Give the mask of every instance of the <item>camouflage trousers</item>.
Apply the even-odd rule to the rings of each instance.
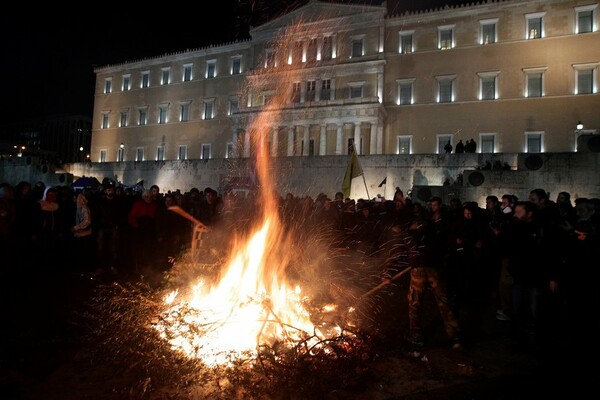
[[[426,290],[431,289],[435,299],[443,321],[446,333],[450,339],[454,339],[458,337],[460,332],[458,321],[453,311],[450,306],[447,292],[438,270],[434,268],[426,267],[418,267],[412,269],[408,296],[409,328],[409,334],[413,340],[422,340],[422,325],[423,303]]]

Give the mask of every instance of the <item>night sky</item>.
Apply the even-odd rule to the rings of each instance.
[[[0,66],[2,73],[2,124],[57,115],[81,115],[92,116],[95,78],[94,67],[149,57],[247,38],[249,25],[255,26],[307,2],[307,0],[246,0],[220,0],[212,3],[199,3],[193,7],[207,7],[207,13],[198,10],[158,12],[162,7],[143,5],[144,10],[140,11],[135,7],[143,7],[138,3],[126,3],[122,6],[109,3],[105,6],[100,3],[85,5],[86,9],[61,8],[56,5],[44,5],[49,9],[37,9],[32,16],[33,5],[29,3],[18,6],[14,13],[4,12],[0,19],[0,29],[2,48],[2,62]],[[411,9],[444,4],[464,3],[463,1],[407,0],[388,0],[388,5]],[[375,1],[337,1],[343,3],[362,3],[381,4]]]

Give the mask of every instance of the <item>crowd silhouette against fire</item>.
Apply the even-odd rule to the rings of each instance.
[[[392,199],[347,199],[338,191],[332,198],[322,192],[316,197],[272,194],[278,198],[282,224],[298,231],[300,235],[314,235],[335,244],[336,248],[362,248],[366,257],[384,252],[387,256],[381,268],[381,282],[392,283],[390,278],[405,266],[411,267],[408,298],[410,327],[406,337],[415,347],[424,345],[419,323],[424,293],[429,288],[435,297],[448,337],[459,345],[461,332],[458,317],[462,308],[473,302],[489,303],[501,323],[512,324],[515,338],[525,340],[550,334],[557,329],[565,330],[575,337],[583,332],[592,332],[596,323],[587,315],[598,306],[596,281],[600,249],[598,235],[600,216],[600,198],[571,198],[569,192],[560,192],[553,201],[544,189],[531,189],[528,199],[521,200],[510,194],[488,195],[484,209],[475,202],[453,198],[446,204],[438,196],[421,203],[397,188]],[[6,183],[0,184],[0,251],[2,255],[2,276],[26,279],[28,273],[53,274],[63,272],[84,275],[96,280],[137,279],[152,272],[167,272],[174,259],[190,249],[194,226],[192,220],[168,209],[176,205],[194,219],[215,231],[238,232],[250,228],[261,207],[261,196],[251,191],[245,195],[228,192],[220,194],[210,187],[162,193],[157,185],[136,192],[106,179],[96,189],[73,190],[69,185],[48,187],[41,183],[21,182],[15,186]]]

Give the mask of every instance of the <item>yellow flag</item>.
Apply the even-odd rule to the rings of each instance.
[[[352,179],[362,175],[363,173],[362,169],[359,163],[358,159],[354,150],[352,150],[351,153],[349,163],[347,167],[343,182],[342,189],[344,194],[344,198],[348,198],[350,196]]]

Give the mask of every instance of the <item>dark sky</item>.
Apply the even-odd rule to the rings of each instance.
[[[55,115],[92,115],[95,78],[94,67],[161,55],[167,53],[247,38],[248,24],[257,25],[261,22],[307,2],[307,0],[219,0],[211,3],[198,3],[192,7],[207,7],[206,11],[190,9],[184,12],[168,5],[169,12],[160,13],[161,7],[138,3],[91,3],[85,6],[90,9],[61,8],[53,3],[34,12],[32,3],[24,4],[11,13],[5,11],[0,18],[0,34],[2,57],[0,68],[2,79],[2,124]],[[388,5],[398,2],[404,8],[426,7],[441,3],[462,3],[462,1],[410,0],[388,0]],[[373,0],[371,4],[380,4],[381,0]],[[366,2],[348,0],[344,3]]]

